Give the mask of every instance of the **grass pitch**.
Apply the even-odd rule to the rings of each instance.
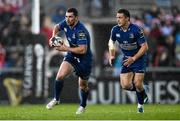
[[[153,104],[155,105],[149,104],[145,105],[145,113],[141,114],[137,113],[136,110],[137,105],[127,105],[123,104],[115,105],[88,105],[87,109],[85,113],[81,115],[77,115],[75,114],[77,107],[78,109],[78,104],[60,104],[55,107],[51,110],[47,110],[44,105],[23,105],[15,107],[5,106],[0,105],[0,120],[29,120],[175,120],[180,120],[180,105],[169,105]]]

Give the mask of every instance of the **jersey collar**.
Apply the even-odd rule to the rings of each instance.
[[[119,26],[121,31],[126,32],[130,30],[131,22],[130,22],[128,27],[127,30],[124,31],[122,27]]]
[[[79,19],[73,27],[70,27],[69,25],[70,30],[71,29],[77,28],[75,27],[78,26],[79,22]]]

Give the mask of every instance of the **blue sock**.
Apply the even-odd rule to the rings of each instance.
[[[144,104],[144,100],[145,90],[144,90],[140,92],[136,91],[137,99],[138,99],[138,103],[142,105]]]
[[[55,84],[54,93],[54,97],[58,102],[60,97],[60,96],[64,83],[64,81],[60,80],[55,80]]]
[[[81,89],[80,92],[80,98],[81,96],[80,101],[81,99],[80,106],[81,106],[85,108],[86,106],[87,99],[88,97],[89,91],[85,92],[85,91]]]

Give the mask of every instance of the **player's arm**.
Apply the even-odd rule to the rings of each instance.
[[[148,45],[144,37],[144,33],[142,28],[138,28],[137,35],[137,41],[141,48],[139,50],[132,58],[134,62],[135,61],[141,57],[141,56],[145,54],[148,49]]]
[[[109,64],[112,66],[114,63],[115,57],[115,53],[116,52],[115,48],[116,50],[115,45],[115,40],[114,42],[111,38],[108,43],[109,51]]]
[[[52,43],[51,42],[53,38],[53,37],[57,36],[60,30],[58,23],[57,25],[55,25],[53,29],[52,36],[49,41],[49,44],[52,48]]]
[[[146,41],[145,43],[144,43],[140,45],[141,47],[137,53],[133,56],[132,57],[128,57],[127,59],[123,61],[123,65],[128,67],[129,66],[137,60],[142,56],[145,54],[148,49],[148,45]]]
[[[66,51],[71,52],[77,54],[85,54],[87,50],[87,35],[85,31],[81,30],[80,30],[76,33],[77,41],[77,46],[75,47],[69,47],[63,44],[62,46],[56,48],[57,50],[61,51],[65,51],[68,52]]]
[[[111,33],[111,35],[108,43],[109,51],[109,64],[112,66],[114,64],[116,49],[115,41],[116,39],[115,33],[114,30],[115,32],[114,28],[112,28]]]
[[[59,34],[60,29],[58,24],[56,25],[55,26],[53,29],[52,37],[57,36],[58,32]]]
[[[87,50],[87,45],[79,45],[78,47],[70,48],[69,48],[66,50],[77,54],[85,54]]]
[[[140,47],[139,51],[134,55],[135,56],[129,57],[125,60],[124,61],[124,65],[128,67],[129,66],[133,63],[135,62],[133,61],[135,61],[145,54],[148,49],[148,45],[144,37],[144,35],[143,30],[139,28],[137,32],[137,36],[136,34],[137,38],[137,41],[140,46]]]
[[[145,54],[148,49],[148,45],[146,41],[145,43],[144,43],[140,45],[141,47],[137,53],[132,57],[133,61],[135,61],[141,57],[141,56]]]
[[[87,50],[87,45],[80,45],[77,47],[69,47],[64,44],[62,46],[56,47],[55,48],[55,49],[60,51],[64,51],[68,52],[66,51],[71,52],[77,54],[85,54]]]

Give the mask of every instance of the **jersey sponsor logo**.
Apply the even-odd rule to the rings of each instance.
[[[73,33],[72,38],[75,39],[75,34],[74,35]]]
[[[142,38],[144,37],[143,29],[140,29],[139,34],[141,39]]]
[[[123,41],[124,44],[127,44],[129,42],[127,41]]]
[[[128,50],[132,50],[137,49],[137,42],[131,43],[124,43],[124,40],[122,44],[120,44],[121,49]]]
[[[81,40],[83,40],[87,38],[85,32],[83,31],[79,31],[78,35],[78,39]]]
[[[120,38],[120,34],[116,34],[116,37]]]

